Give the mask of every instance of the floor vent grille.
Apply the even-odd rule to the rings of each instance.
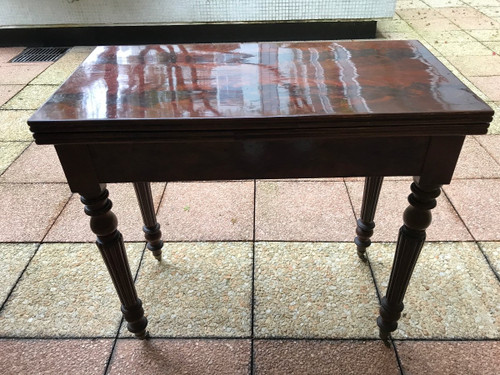
[[[18,62],[55,62],[67,52],[70,48],[50,47],[38,47],[34,48],[27,48],[24,50],[10,61],[11,63]]]

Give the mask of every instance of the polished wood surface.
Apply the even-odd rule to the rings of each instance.
[[[212,131],[212,137],[230,138],[239,132],[249,135],[262,136],[262,129],[306,129],[321,136],[329,131],[339,134],[350,134],[354,128],[357,134],[389,134],[398,126],[398,134],[480,134],[485,132],[492,115],[491,109],[480,100],[423,46],[417,41],[382,41],[348,42],[321,41],[317,42],[292,42],[98,47],[28,122],[39,143],[64,143],[74,141],[84,132],[96,141],[100,139],[122,141],[132,132],[142,139],[182,139],[197,136],[192,132]]]

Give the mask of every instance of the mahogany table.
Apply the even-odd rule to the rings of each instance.
[[[359,256],[363,258],[373,233],[375,209],[384,176],[414,176],[408,207],[404,213],[386,296],[382,299],[378,323],[381,338],[387,343],[389,333],[395,330],[403,308],[403,299],[414,267],[422,247],[441,186],[450,182],[465,136],[486,133],[493,112],[425,48],[418,41],[362,41],[348,42],[299,42],[128,46],[98,47],[72,75],[28,121],[37,143],[54,145],[72,191],[80,194],[99,248],[117,291],[129,330],[140,338],[146,337],[147,321],[136,290],[105,183],[134,182],[142,214],[147,246],[159,260],[162,246],[160,227],[156,220],[149,183],[153,181],[173,181],[362,176],[366,178],[361,214],[357,224],[355,241]]]

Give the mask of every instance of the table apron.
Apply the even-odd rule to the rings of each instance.
[[[104,144],[87,145],[98,182],[167,181],[224,180],[241,179],[298,178],[340,177],[345,176],[373,176],[377,175],[390,176],[419,175],[423,168],[431,137],[386,137],[365,139],[318,139],[248,140],[219,142],[143,143]],[[64,168],[65,159],[60,158]],[[72,147],[62,145],[58,148]]]

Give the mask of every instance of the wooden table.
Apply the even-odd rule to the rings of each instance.
[[[134,283],[105,183],[133,182],[140,204],[148,247],[159,260],[162,245],[160,228],[156,220],[149,183],[153,181],[172,181],[363,176],[366,180],[361,214],[357,224],[355,241],[359,256],[363,258],[373,232],[375,210],[384,176],[414,176],[408,207],[404,213],[386,297],[382,298],[378,323],[382,339],[387,343],[389,333],[395,330],[403,308],[403,298],[426,234],[441,186],[450,182],[465,136],[486,133],[493,112],[426,49],[418,41],[368,41],[346,42],[323,41],[317,42],[242,43],[222,44],[127,46],[98,47],[28,122],[38,144],[54,144],[72,191],[80,194],[99,248],[117,291],[129,330],[140,338],[146,337],[147,322]]]

